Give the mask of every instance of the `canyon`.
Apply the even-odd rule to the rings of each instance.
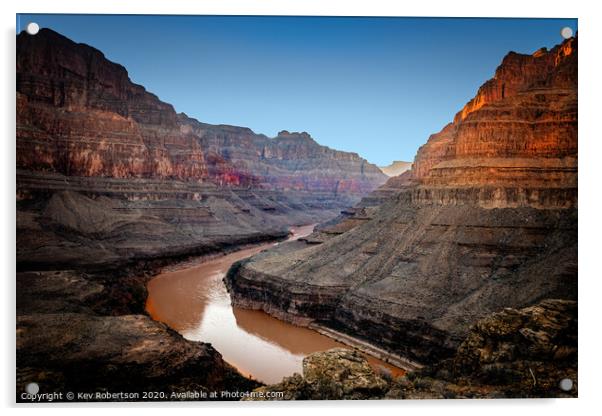
[[[149,281],[146,309],[154,320],[163,322],[189,340],[208,342],[218,350],[226,361],[246,376],[264,383],[274,383],[301,370],[304,357],[312,353],[337,348],[351,348],[317,332],[279,320],[263,312],[232,307],[230,298],[222,280],[232,263],[284,242],[271,242],[243,249],[199,263],[194,260],[169,267]],[[366,360],[378,371],[385,370],[395,376],[403,375],[404,371],[387,363],[367,355]],[[292,233],[286,241],[297,240],[311,233],[313,225],[291,228]]]
[[[478,321],[507,308],[526,308],[545,299],[577,300],[577,38],[572,38],[549,50],[543,48],[530,55],[511,52],[503,59],[495,74],[440,132],[432,135],[417,153],[411,169],[391,179],[335,219],[320,224],[313,234],[299,241],[283,244],[235,264],[225,279],[235,306],[261,310],[298,325],[335,330],[430,367],[453,358]],[[576,372],[576,355],[573,351],[568,361],[553,362],[572,374]],[[515,383],[530,377],[526,367],[522,367]],[[488,341],[480,349],[483,355],[492,348]],[[477,383],[491,383],[493,377],[482,377]],[[506,349],[519,348],[509,342]]]
[[[382,170],[354,153],[338,151],[319,144],[306,132],[280,131],[273,139],[244,127],[203,123],[186,115],[131,80],[125,68],[108,60],[98,49],[71,40],[51,30],[42,28],[37,35],[17,35],[16,147],[17,393],[34,380],[43,391],[161,391],[284,392],[284,399],[328,399],[575,396],[577,391],[559,392],[558,378],[577,378],[577,37],[548,50],[543,48],[530,55],[509,52],[494,75],[439,133],[433,134],[418,151],[413,162],[396,162]],[[169,275],[174,264],[202,264],[215,285],[211,261],[226,262],[238,257],[223,279],[225,288],[239,326],[251,328],[250,320],[281,319],[280,329],[295,324],[295,333],[354,342],[411,364],[404,377],[394,377],[384,368],[376,372],[362,354],[331,339],[318,341],[332,350],[295,358],[302,371],[269,386],[248,377],[250,369],[231,365],[205,336],[181,336],[195,328],[179,328],[146,289]],[[291,227],[317,223],[311,235],[290,239]]]
[[[57,390],[96,391],[137,385],[141,392],[169,386],[173,391],[214,390],[246,391],[259,384],[242,376],[208,343],[188,341],[164,324],[152,320],[145,311],[147,283],[163,266],[191,258],[208,258],[258,243],[286,239],[291,225],[310,224],[331,218],[387,179],[380,170],[357,155],[320,146],[308,133],[282,131],[273,139],[244,127],[205,124],[176,111],[173,107],[131,80],[125,68],[106,59],[102,52],[90,46],[77,43],[47,28],[32,36],[23,32],[17,36],[16,133],[17,392],[22,391],[28,382],[37,381],[43,391]]]

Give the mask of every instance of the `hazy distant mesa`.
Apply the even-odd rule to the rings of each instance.
[[[397,176],[411,169],[412,165],[412,162],[398,161],[393,161],[390,165],[386,166],[379,166],[380,170],[388,176],[391,177]]]

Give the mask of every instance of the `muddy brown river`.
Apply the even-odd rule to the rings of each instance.
[[[222,280],[230,267],[234,262],[257,253],[279,243],[268,243],[237,251],[208,261],[183,263],[156,276],[148,284],[147,310],[153,319],[163,322],[190,340],[209,342],[222,354],[224,359],[243,374],[266,383],[280,382],[283,377],[302,372],[302,359],[308,354],[336,347],[350,348],[343,344],[309,329],[296,326],[279,320],[261,311],[247,310],[231,306],[229,295]],[[403,370],[372,357],[367,357],[373,366],[386,368],[395,376],[403,374]],[[314,225],[291,228],[290,241],[311,234]]]

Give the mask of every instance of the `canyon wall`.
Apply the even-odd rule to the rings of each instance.
[[[477,320],[506,307],[522,308],[546,298],[577,299],[577,38],[572,38],[548,51],[542,49],[531,55],[508,53],[492,77],[442,131],[431,136],[417,154],[411,170],[393,178],[335,219],[320,225],[314,234],[301,241],[284,244],[234,265],[226,279],[234,305],[258,309],[302,325],[331,327],[421,363],[432,363],[451,356]]]
[[[418,150],[412,171],[414,177],[421,185],[433,187],[444,186],[486,186],[538,189],[576,189],[577,119],[577,39],[573,38],[550,50],[540,49],[532,55],[523,55],[512,52],[505,57],[492,78],[481,87],[475,96],[441,132],[431,136],[426,144]],[[514,203],[526,205],[540,204],[549,207],[553,200],[542,201],[543,195],[532,195],[525,191],[523,195],[527,200]],[[568,206],[575,202],[575,197],[560,197],[557,203]],[[507,200],[501,204],[513,203]],[[547,196],[550,192],[541,191]]]
[[[107,60],[101,52],[89,46],[75,43],[51,30],[43,29],[38,35],[32,36],[22,33],[17,37],[17,169],[58,173],[68,176],[95,176],[119,178],[146,177],[195,180],[207,178],[207,168],[200,146],[193,136],[182,133],[177,122],[177,116],[172,106],[163,102],[140,86],[132,83],[125,68]]]
[[[205,253],[229,245],[241,244],[286,235],[286,225],[318,222],[335,215],[386,180],[378,168],[353,153],[341,152],[320,145],[306,133],[281,132],[276,138],[269,138],[242,127],[206,124],[176,112],[173,107],[131,81],[125,68],[106,59],[101,52],[87,45],[76,43],[49,29],[43,29],[34,37],[23,32],[17,36],[17,260],[23,268],[94,266],[154,257]]]
[[[68,176],[95,176],[117,178],[156,178],[189,181],[211,181],[220,185],[252,186],[271,189],[305,191],[323,191],[335,193],[364,193],[383,183],[385,178],[378,168],[353,153],[337,151],[318,144],[306,133],[281,132],[273,139],[254,133],[248,128],[223,125],[209,125],[175,112],[173,106],[163,102],[143,87],[132,83],[125,68],[107,60],[101,52],[89,46],[75,43],[50,29],[42,29],[38,35],[32,36],[22,33],[17,38],[17,169],[58,173]]]
[[[190,132],[199,137],[202,148],[206,150],[209,160],[227,161],[235,172],[253,177],[255,184],[263,188],[296,191],[330,192],[337,194],[365,194],[384,182],[386,178],[376,166],[359,157],[356,153],[342,152],[320,145],[306,132],[299,133],[282,131],[274,138],[256,134],[247,128],[231,126],[218,126],[202,123],[183,114],[178,115],[183,131]]]

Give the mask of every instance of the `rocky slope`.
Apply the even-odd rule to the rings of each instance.
[[[451,359],[423,369],[415,373],[411,385],[414,389],[401,396],[407,398],[430,394],[433,398],[445,396],[447,391],[469,397],[577,397],[577,301],[556,299],[546,299],[532,306],[520,309],[506,308],[482,319],[473,326]],[[569,379],[573,386],[565,390],[560,387],[563,379]],[[446,387],[443,391],[437,391],[437,385]],[[388,397],[395,397],[396,392],[390,392]]]
[[[509,308],[485,318],[475,324],[452,358],[395,379],[384,370],[377,374],[360,355],[353,351],[336,349],[307,356],[303,363],[303,375],[296,374],[277,384],[258,388],[251,400],[309,400],[372,399],[435,399],[470,398],[577,397],[577,310],[575,301],[547,299],[534,306],[518,310]],[[567,389],[561,387],[561,380],[572,380]]]
[[[235,265],[225,279],[235,305],[259,309],[299,324],[327,326],[365,340],[400,355],[422,363],[433,363],[452,355],[476,320],[507,307],[524,307],[545,298],[577,299],[577,38],[571,38],[549,51],[541,49],[532,55],[507,54],[491,79],[442,131],[430,137],[418,153],[410,171],[396,177],[335,220],[321,225],[316,233],[303,241],[283,245]]]

